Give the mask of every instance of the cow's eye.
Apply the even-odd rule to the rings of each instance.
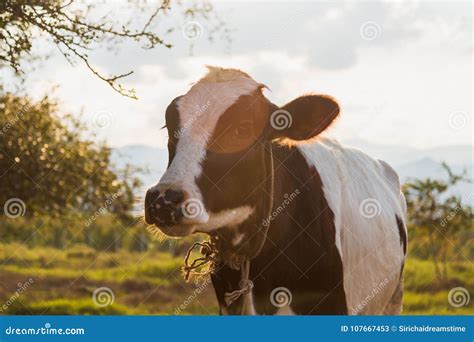
[[[252,122],[249,120],[244,121],[240,122],[239,126],[236,128],[234,132],[237,137],[241,139],[249,138],[252,134]]]

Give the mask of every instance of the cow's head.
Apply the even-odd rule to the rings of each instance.
[[[156,225],[166,234],[172,236],[184,236],[197,232],[209,232],[224,227],[236,227],[257,214],[262,202],[262,187],[267,176],[265,168],[265,144],[275,139],[286,138],[293,140],[305,140],[313,138],[329,126],[339,113],[339,107],[332,98],[320,95],[309,95],[300,97],[280,108],[270,102],[262,93],[264,85],[255,81],[247,74],[238,70],[209,67],[208,74],[192,86],[186,94],[173,100],[166,110],[166,125],[169,135],[168,145],[169,157],[168,168],[158,183],[147,191],[145,202],[145,219],[147,223]]]

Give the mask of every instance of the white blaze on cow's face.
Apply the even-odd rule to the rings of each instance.
[[[248,75],[238,70],[209,67],[209,71],[207,75],[191,87],[189,91],[176,101],[176,113],[179,118],[179,129],[175,130],[169,138],[174,141],[172,161],[157,185],[148,191],[145,206],[162,211],[164,207],[169,207],[161,219],[153,217],[153,213],[145,214],[147,222],[156,224],[160,227],[169,226],[164,232],[171,235],[187,235],[197,230],[202,231],[207,231],[231,224],[237,224],[243,221],[252,213],[253,209],[247,205],[230,208],[217,212],[211,212],[204,206],[206,202],[197,183],[197,178],[204,177],[202,167],[209,145],[209,140],[213,136],[217,124],[222,115],[239,100],[242,96],[249,95],[263,87],[263,85],[255,81]],[[183,216],[178,212],[176,208],[181,209]]]

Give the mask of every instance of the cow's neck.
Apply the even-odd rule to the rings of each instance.
[[[285,265],[291,267],[292,263],[306,265],[314,255],[322,254],[334,249],[334,231],[333,226],[334,216],[325,198],[321,178],[317,170],[308,164],[304,156],[296,147],[276,146],[274,149],[275,180],[273,202],[273,215],[265,243],[259,255],[252,260],[251,277],[257,281],[265,278],[259,276],[263,270],[265,274],[272,270],[279,270],[281,274],[284,274]],[[294,276],[300,277],[300,273],[296,272]],[[277,272],[271,276],[278,277]],[[272,267],[267,267],[270,262]],[[282,258],[284,262],[279,262]]]
[[[320,182],[319,175],[309,167],[304,157],[296,147],[274,145],[273,149],[274,161],[274,185],[272,209],[270,225],[268,232],[267,240],[261,253],[274,252],[275,243],[284,237],[290,237],[294,233],[289,227],[294,225],[293,219],[298,220],[297,211],[306,200],[305,194],[308,190],[308,183],[313,181]]]

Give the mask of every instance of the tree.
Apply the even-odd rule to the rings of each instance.
[[[454,174],[447,164],[443,163],[442,165],[448,175],[448,180],[433,180],[429,178],[424,180],[416,180],[406,183],[403,189],[407,200],[408,210],[408,216],[415,229],[419,229],[428,236],[430,244],[430,253],[433,263],[437,279],[441,284],[446,284],[448,280],[448,257],[456,245],[458,233],[462,231],[471,229],[473,220],[473,212],[472,207],[463,204],[460,197],[455,195],[449,196],[447,194],[451,187],[460,182],[469,180],[465,178],[465,173],[461,174]]]
[[[23,73],[22,61],[26,56],[35,57],[31,55],[33,44],[38,33],[48,36],[68,61],[73,65],[78,61],[83,62],[93,74],[110,85],[113,89],[122,95],[135,99],[137,98],[134,90],[125,88],[118,82],[123,78],[130,75],[134,71],[113,75],[105,75],[94,67],[89,57],[88,52],[96,48],[99,44],[114,43],[126,40],[132,40],[143,44],[143,48],[150,49],[160,46],[171,48],[171,44],[165,41],[152,30],[153,24],[159,14],[164,14],[170,10],[171,0],[164,0],[154,8],[139,28],[134,29],[131,21],[120,23],[115,22],[113,13],[108,3],[90,3],[86,6],[73,0],[1,0],[0,5],[0,64],[8,65],[18,73]],[[208,21],[213,10],[212,5],[206,1],[195,1],[183,10],[184,16],[194,18],[198,16]],[[96,20],[92,14],[94,9],[109,12]],[[216,20],[216,24],[209,32],[218,32],[223,26],[222,20]],[[136,1],[128,1],[128,5],[143,9],[143,3]],[[177,1],[176,7],[182,3]]]
[[[37,216],[42,214],[59,217],[71,212],[86,213],[92,221],[103,212],[111,212],[123,219],[127,218],[133,204],[133,189],[139,185],[138,180],[130,175],[129,169],[123,170],[124,174],[114,169],[110,159],[111,149],[104,144],[86,138],[87,127],[70,114],[60,116],[57,103],[46,97],[37,103],[26,97],[19,97],[8,93],[0,96],[0,203],[4,206],[5,214],[9,215],[7,202],[15,198],[25,208],[20,208],[25,216]],[[12,216],[18,212],[10,212]]]

